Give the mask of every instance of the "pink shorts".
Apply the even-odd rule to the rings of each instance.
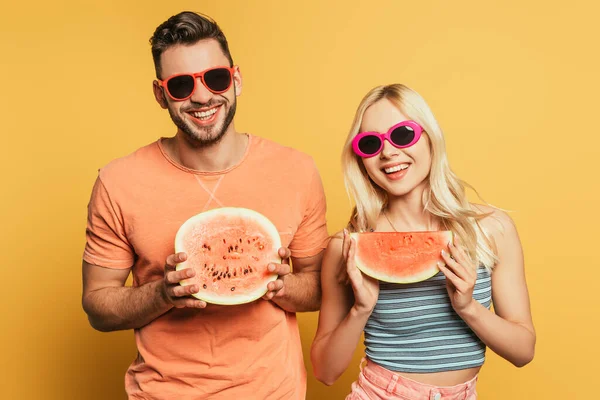
[[[381,399],[422,400],[470,400],[477,399],[476,386],[477,376],[466,382],[461,384],[449,387],[440,387],[417,382],[397,374],[369,361],[363,369],[361,361],[361,371],[358,377],[358,380],[352,383],[352,391],[346,398],[346,400],[376,400]]]

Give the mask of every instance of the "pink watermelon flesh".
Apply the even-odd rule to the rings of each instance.
[[[278,253],[281,243],[277,229],[268,219],[258,212],[244,208],[224,207],[199,214],[187,220],[180,228],[176,236],[175,245],[175,252],[186,252],[188,256],[186,261],[177,265],[176,269],[193,268],[196,272],[196,276],[180,282],[181,285],[197,284],[200,290],[194,296],[209,303],[227,305],[248,303],[262,297],[267,291],[267,284],[277,279],[277,275],[267,271],[268,263],[281,263]]]
[[[448,244],[452,239],[452,233],[448,231],[429,231],[425,232],[378,232],[350,233],[356,242],[355,264],[365,274],[382,281],[394,283],[411,283],[428,279],[439,272],[438,261],[444,262],[441,253],[442,248],[448,251]]]

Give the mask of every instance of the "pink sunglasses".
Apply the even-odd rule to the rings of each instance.
[[[407,120],[394,125],[386,133],[372,132],[363,132],[354,137],[352,141],[352,146],[354,151],[358,156],[366,158],[375,156],[380,153],[384,146],[384,139],[397,148],[407,148],[417,143],[421,136],[423,129],[419,124],[411,120]]]

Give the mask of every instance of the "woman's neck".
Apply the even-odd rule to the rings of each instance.
[[[396,197],[389,196],[388,203],[382,212],[383,216],[383,223],[390,225],[391,230],[403,231],[407,232],[414,231],[429,231],[438,230],[441,223],[440,219],[424,209],[423,194],[426,187],[417,187],[405,195]]]

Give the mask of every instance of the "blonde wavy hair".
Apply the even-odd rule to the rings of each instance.
[[[348,230],[352,232],[363,232],[375,227],[379,216],[387,204],[387,193],[370,179],[360,157],[355,154],[352,148],[352,140],[360,132],[363,116],[368,107],[385,98],[398,108],[402,113],[422,126],[429,139],[432,162],[427,187],[423,195],[424,209],[441,220],[444,229],[452,231],[464,247],[475,265],[483,265],[490,271],[498,260],[492,242],[478,221],[491,214],[476,211],[467,199],[465,188],[470,188],[479,196],[474,188],[457,177],[450,168],[447,157],[443,133],[425,100],[415,91],[401,84],[374,87],[362,100],[358,108],[350,131],[344,146],[342,156],[342,165],[346,189],[355,206],[348,224]]]

